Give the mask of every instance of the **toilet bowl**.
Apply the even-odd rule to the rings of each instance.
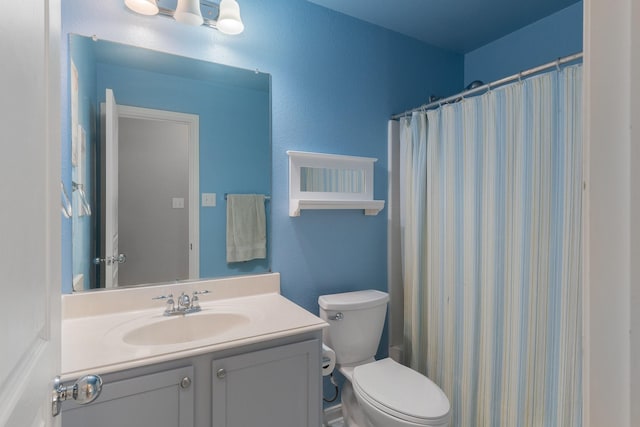
[[[318,301],[320,306],[320,317],[329,323],[329,328],[324,333],[324,342],[336,352],[336,367],[346,378],[342,392],[342,412],[346,425],[350,427],[447,427],[451,417],[449,400],[442,390],[427,377],[388,358],[377,361],[373,358],[377,349],[384,324],[388,299],[388,293],[372,290],[320,296]]]
[[[355,367],[352,382],[356,397],[366,417],[372,426],[399,427],[408,426],[446,427],[450,420],[450,405],[448,399],[442,390],[427,377],[396,362],[391,359],[385,359],[375,362]]]

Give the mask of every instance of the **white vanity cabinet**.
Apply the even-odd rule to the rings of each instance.
[[[233,348],[102,375],[104,382],[103,391],[96,401],[87,405],[79,405],[69,401],[63,402],[61,427],[321,427],[321,331],[314,331]]]
[[[280,295],[279,274],[260,275],[198,282],[197,286],[189,283],[125,289],[112,292],[74,294],[63,300],[62,349],[62,385],[69,386],[86,374],[100,375],[103,380],[103,393],[93,402],[82,407],[69,400],[62,403],[62,427],[320,427],[322,416],[321,346],[323,329],[329,326],[326,322]],[[211,291],[200,300],[201,312],[180,316],[164,317],[152,298],[160,294],[189,294],[200,288]]]
[[[106,382],[98,399],[93,403],[86,405],[79,405],[72,402],[65,402],[62,417],[62,427],[194,427],[194,389],[193,385],[194,371],[193,365],[181,368],[173,369],[113,382]]]
[[[320,341],[316,339],[214,360],[212,362],[212,427],[295,427],[308,426],[318,427],[320,422],[321,383],[320,385]]]

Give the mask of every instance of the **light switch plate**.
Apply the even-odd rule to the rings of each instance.
[[[184,198],[172,198],[172,208],[177,209],[183,209],[184,207]]]
[[[202,207],[215,207],[216,205],[216,193],[202,193],[202,199],[201,203]]]

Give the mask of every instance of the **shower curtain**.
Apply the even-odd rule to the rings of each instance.
[[[578,65],[540,75],[436,110],[418,112],[400,121],[402,267],[405,302],[405,352],[409,366],[426,374],[444,389],[452,405],[452,427],[569,427],[581,425],[581,241],[582,170],[581,93],[582,67]]]

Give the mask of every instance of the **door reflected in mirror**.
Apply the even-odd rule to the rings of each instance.
[[[70,171],[75,188],[83,189],[73,193],[72,248],[73,290],[80,290],[258,273],[270,271],[269,250],[266,258],[237,263],[226,263],[226,211],[225,194],[271,194],[270,76],[266,74],[85,37],[72,35],[70,39],[70,142],[63,158],[63,171]],[[112,91],[117,101],[109,127],[103,109],[108,88]],[[114,152],[113,142],[107,142],[108,132],[117,134],[120,148]],[[268,234],[270,205],[266,201],[266,209]],[[145,116],[144,112],[156,112],[159,116]]]
[[[107,140],[105,147],[117,147],[117,162],[107,155],[104,162],[105,178],[119,178],[115,181],[105,179],[105,197],[102,210],[105,214],[105,235],[111,237],[102,239],[107,247],[104,253],[113,254],[114,260],[101,266],[106,271],[104,288],[199,278],[199,231],[198,187],[199,119],[198,115],[135,107],[117,106],[112,113],[107,107],[105,113],[116,116],[111,118],[104,116],[104,122],[118,122],[117,140]],[[117,261],[121,254],[124,258],[122,263]]]

